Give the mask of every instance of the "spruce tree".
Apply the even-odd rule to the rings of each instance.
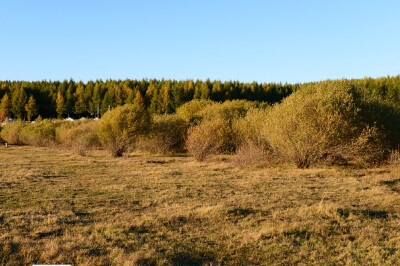
[[[145,100],[141,94],[140,91],[137,91],[135,97],[133,101],[133,105],[141,109],[144,109],[145,107]]]
[[[32,95],[31,95],[29,99],[27,104],[25,106],[25,110],[27,113],[27,117],[28,121],[31,121],[34,116],[38,115],[38,111],[36,103],[36,101]]]
[[[58,118],[62,118],[66,111],[66,106],[64,98],[60,90],[57,95],[56,106],[57,106],[56,109],[58,116]]]
[[[12,113],[19,119],[23,119],[25,114],[25,105],[27,101],[27,96],[24,89],[22,87],[13,91],[12,98],[12,107],[11,105]]]
[[[11,101],[7,93],[6,93],[3,97],[0,103],[0,110],[5,118],[9,118],[10,116],[11,105]]]

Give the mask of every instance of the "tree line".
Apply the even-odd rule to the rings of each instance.
[[[149,80],[145,79],[139,80],[100,80],[85,82],[76,82],[72,79],[61,81],[38,81],[34,82],[18,81],[0,81],[0,97],[1,101],[0,108],[5,116],[29,120],[39,115],[45,118],[73,116],[77,117],[88,116],[95,116],[98,112],[102,114],[108,110],[129,103],[140,102],[152,113],[163,114],[174,113],[179,106],[194,99],[208,99],[219,102],[235,99],[242,99],[272,103],[278,102],[295,90],[299,85],[275,83],[246,83],[235,81],[229,81],[225,82],[215,81],[188,80],[184,81],[168,80]]]
[[[224,82],[218,81],[184,80],[186,81],[145,79],[139,80],[100,80],[84,82],[71,80],[61,81],[37,81],[33,82],[21,81],[0,81],[0,118],[10,117],[31,120],[39,115],[45,118],[54,117],[62,118],[68,116],[80,117],[85,116],[94,116],[98,113],[103,114],[108,110],[129,103],[138,103],[147,108],[150,112],[158,114],[167,114],[174,113],[179,106],[194,99],[207,99],[219,102],[223,102],[227,100],[241,99],[264,102],[272,104],[278,102],[298,89],[301,84],[263,83],[247,83],[235,81],[228,81]],[[354,85],[367,88],[372,94],[400,103],[400,76],[388,77],[374,79],[370,78],[350,80]]]

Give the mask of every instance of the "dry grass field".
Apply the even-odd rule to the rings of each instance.
[[[64,150],[26,146],[0,147],[0,264],[14,265],[38,263],[67,263],[83,265],[119,265],[154,264],[158,265],[285,264],[399,264],[400,257],[400,168],[394,165],[371,169],[319,168],[301,170],[288,166],[266,166],[237,167],[233,156],[217,156],[199,164],[190,157],[162,157],[132,154],[116,159],[101,151],[94,151],[82,156]]]

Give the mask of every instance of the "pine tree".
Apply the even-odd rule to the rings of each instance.
[[[61,91],[59,91],[57,95],[56,104],[57,105],[56,109],[58,116],[58,118],[62,118],[66,111],[66,106],[64,98],[61,93]]]
[[[25,105],[27,101],[27,96],[24,89],[21,86],[21,88],[14,90],[13,94],[12,95],[12,107],[11,105],[12,113],[19,119],[23,119],[25,114]]]
[[[85,113],[87,110],[87,105],[85,99],[85,88],[83,83],[81,82],[80,81],[76,89],[75,96],[76,99],[74,107],[74,113],[79,115]]]
[[[126,104],[133,104],[135,96],[134,92],[135,91],[131,90],[128,95],[128,96],[125,101]]]
[[[200,86],[201,94],[200,99],[209,99],[210,97],[210,91],[208,86],[206,82],[204,82],[201,86],[201,88]]]
[[[100,83],[97,82],[95,85],[93,90],[93,94],[91,104],[91,108],[90,112],[93,113],[97,113],[97,108],[100,108],[101,100],[101,87]]]
[[[135,97],[133,101],[133,105],[139,107],[140,109],[144,109],[145,107],[145,101],[143,97],[140,92],[141,91],[137,91]]]
[[[165,82],[160,91],[161,101],[161,108],[159,111],[159,112],[164,113],[172,113],[173,109],[172,104],[170,87],[171,85],[169,81],[167,82]]]
[[[31,95],[29,99],[27,104],[25,106],[25,110],[27,113],[27,117],[28,121],[31,121],[32,118],[38,114],[38,110],[37,108],[36,101],[32,95]]]
[[[10,116],[11,105],[11,101],[7,93],[6,93],[3,97],[0,103],[0,110],[5,118],[9,118]]]
[[[66,102],[65,104],[67,113],[69,113],[69,114],[74,112],[75,102],[75,96],[74,98],[75,90],[75,82],[71,79],[69,82],[68,88],[66,94]]]

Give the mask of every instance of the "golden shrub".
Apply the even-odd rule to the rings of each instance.
[[[369,153],[376,152],[381,149],[379,139],[381,135],[374,126],[369,125],[362,115],[364,109],[362,99],[348,81],[339,81],[333,82],[329,81],[304,86],[298,91],[287,98],[280,104],[276,104],[267,115],[262,133],[273,150],[284,160],[295,163],[299,168],[306,168],[313,164],[332,158],[339,160],[352,161],[356,156],[361,155],[361,149],[354,149],[360,146],[361,140],[368,140]],[[364,161],[370,161],[367,157]],[[362,146],[367,147],[365,142]],[[380,153],[375,157],[380,157]]]
[[[185,143],[187,132],[187,123],[183,119],[176,115],[158,115],[154,117],[152,123],[150,136],[147,141],[148,141],[151,151],[155,152],[159,152],[165,154],[169,152],[180,152],[184,151],[185,147]]]
[[[142,135],[147,134],[150,126],[150,115],[145,109],[129,104],[116,108],[104,114],[98,123],[97,132],[100,141],[104,148],[108,149],[114,157],[122,156],[124,152],[128,149],[137,138]]]

